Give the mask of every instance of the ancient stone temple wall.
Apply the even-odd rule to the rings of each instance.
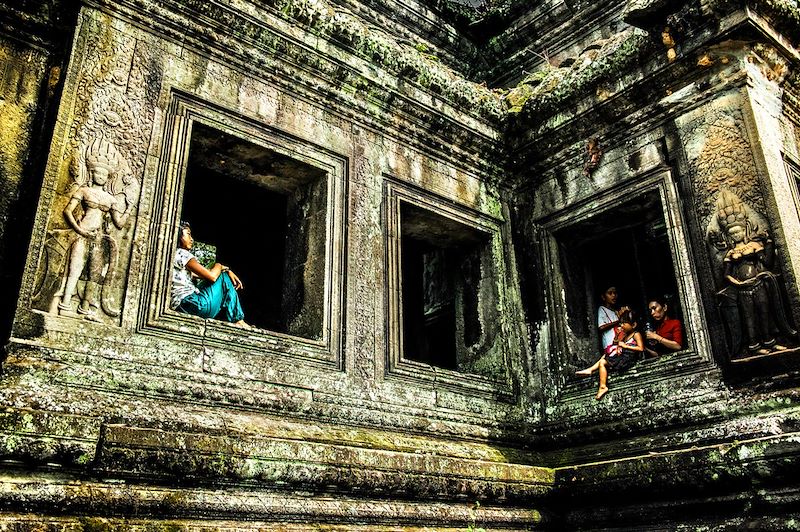
[[[488,439],[489,433],[512,434],[512,419],[519,419],[525,375],[517,353],[524,349],[517,288],[506,206],[495,183],[499,168],[484,156],[498,147],[497,119],[469,99],[494,101],[491,91],[462,79],[426,78],[427,87],[406,80],[285,21],[286,12],[254,4],[197,4],[174,2],[146,12],[134,4],[81,7],[45,173],[9,350],[5,363],[6,439],[11,453],[50,472],[48,463],[60,463],[69,473],[50,477],[49,486],[76,502],[59,506],[66,527],[84,516],[109,520],[142,504],[141,518],[189,523],[222,482],[235,491],[238,502],[210,510],[211,518],[353,524],[413,521],[421,525],[464,527],[478,518],[499,528],[523,528],[541,521],[533,503],[552,485],[553,471],[519,459]],[[277,271],[292,294],[260,301],[256,279],[244,277],[244,306],[276,305],[286,318],[274,325],[242,329],[231,324],[189,316],[170,309],[170,276],[179,220],[192,212],[196,239],[210,243],[225,261],[224,240],[244,235],[252,265],[229,263],[237,271]],[[441,363],[438,348],[426,347],[430,361],[403,347],[415,339],[401,319],[401,293],[415,288],[405,276],[405,239],[446,252],[468,242],[476,249],[451,282],[458,287],[450,335],[454,358]],[[449,72],[408,44],[404,49],[351,15],[325,24],[341,24],[373,41],[379,58],[401,52],[419,65],[386,64],[386,69],[416,68],[420,78]],[[29,500],[32,513],[49,513],[40,488],[19,476],[4,484],[5,497]],[[245,187],[260,203],[225,196],[230,187]],[[16,512],[3,517],[6,523],[40,519]],[[455,82],[470,90],[458,101],[449,92]],[[75,486],[71,481],[96,475],[105,479]],[[176,483],[195,486],[187,500],[182,488],[166,488]],[[287,205],[283,219],[266,202]],[[286,244],[271,241],[271,233],[283,231]],[[423,332],[428,345],[442,340],[433,333]],[[422,325],[439,320],[425,314]],[[101,498],[85,499],[87,489]]]
[[[46,56],[39,51],[25,47],[9,40],[4,40],[0,47],[2,54],[2,87],[2,112],[5,118],[4,125],[3,144],[0,148],[0,181],[2,202],[3,222],[0,226],[0,241],[7,242],[8,219],[16,210],[26,166],[30,154],[31,130],[35,119],[40,88],[46,73]],[[4,283],[15,284],[10,273],[5,272]],[[4,249],[2,256],[7,259],[8,250]]]
[[[638,523],[686,519],[665,509],[677,505],[669,490],[684,485],[684,495],[706,505],[714,493],[730,501],[747,499],[717,484],[718,477],[742,486],[760,476],[742,461],[739,477],[723,457],[707,451],[726,438],[760,440],[757,462],[767,464],[777,455],[791,462],[785,443],[793,438],[793,429],[775,420],[793,418],[792,411],[766,405],[790,399],[797,352],[797,279],[794,267],[797,215],[791,159],[795,144],[789,62],[794,53],[759,32],[771,31],[733,15],[719,20],[729,37],[708,43],[686,29],[708,18],[687,12],[671,14],[655,10],[639,23],[652,37],[635,44],[636,68],[646,73],[635,83],[651,97],[630,94],[625,76],[587,78],[573,67],[540,74],[543,81],[525,89],[525,82],[511,91],[528,95],[512,124],[515,140],[511,142],[518,173],[514,217],[517,243],[532,241],[518,252],[524,300],[532,336],[533,367],[543,368],[542,399],[550,427],[533,429],[557,462],[608,460],[610,453],[626,462],[565,468],[581,486],[568,495],[563,507],[570,526],[583,529],[617,521],[606,514],[608,504],[576,506],[583,499],[614,491],[624,500],[614,512],[638,512]],[[630,373],[612,378],[616,398],[594,402],[595,386],[575,378],[574,372],[595,360],[597,296],[609,284],[617,285],[626,303],[642,314],[650,297],[666,294],[684,326],[685,342],[678,353],[640,362]],[[667,447],[676,452],[670,471],[682,473],[669,480],[656,471],[655,461],[632,457],[656,454]],[[767,523],[784,510],[765,502],[754,522]],[[546,107],[541,87],[550,81],[548,97],[561,97],[562,107]],[[628,475],[658,478],[657,483],[628,485]],[[768,468],[778,487],[790,481],[775,468]],[[717,522],[744,523],[722,512],[710,519]],[[717,512],[708,504],[694,526]],[[626,62],[625,53],[612,60]]]
[[[34,118],[40,85],[46,73],[43,54],[5,39],[2,46],[3,58],[2,92],[3,96],[3,113],[7,118],[6,122],[8,130],[3,136],[5,142],[2,148],[4,199],[3,212],[11,211],[11,205],[18,196],[24,167],[29,156],[30,144],[30,130]]]
[[[0,525],[18,530],[177,529],[486,530],[741,527],[781,527],[796,517],[796,502],[800,296],[800,99],[798,43],[787,36],[800,25],[800,15],[773,3],[693,2],[509,2],[471,11],[440,2],[411,1],[97,0],[66,2],[38,14],[60,28],[60,40],[36,41],[45,26],[0,38],[3,140],[0,151],[5,218],[27,208],[30,220],[11,246],[12,222],[0,222],[0,253],[13,259],[1,272],[22,287],[6,307],[10,332],[0,379]],[[678,352],[642,360],[623,375],[612,374],[606,396],[595,400],[597,382],[574,374],[598,359],[597,294],[612,283],[645,323],[650,296],[668,296],[668,306],[684,327],[685,341]],[[179,312],[171,306],[173,264],[181,220],[190,221],[200,260],[228,264],[244,281],[240,296],[250,328]],[[0,8],[0,27],[24,26],[34,7],[26,2],[22,12]],[[15,199],[25,178],[35,180],[37,194]]]
[[[557,0],[532,4],[521,2],[507,2],[508,8],[499,10],[497,17],[503,21],[502,31],[487,41],[480,49],[486,55],[494,56],[497,60],[489,63],[486,74],[491,84],[506,87],[513,87],[532,74],[539,73],[546,67],[572,66],[577,58],[579,63],[589,53],[600,48],[613,35],[631,27],[623,22],[624,2],[617,0],[605,0],[583,5],[565,0]],[[491,17],[484,25],[492,24]]]

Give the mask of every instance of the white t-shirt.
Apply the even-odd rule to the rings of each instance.
[[[176,309],[185,297],[199,291],[192,281],[190,272],[186,269],[186,265],[191,259],[195,258],[191,252],[179,247],[176,251],[173,263],[171,308]]]
[[[606,324],[618,321],[618,316],[616,311],[602,305],[598,308],[597,320],[598,328]],[[613,343],[615,336],[615,331],[613,327],[602,333],[602,340],[603,350]]]

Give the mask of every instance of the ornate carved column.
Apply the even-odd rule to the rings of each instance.
[[[709,70],[703,83],[713,88],[714,97],[680,117],[678,123],[684,142],[699,221],[706,234],[710,271],[716,282],[716,305],[727,336],[727,356],[735,360],[787,351],[797,343],[791,310],[797,306],[797,251],[798,219],[782,154],[784,144],[780,86],[787,72],[787,63],[775,49],[762,43],[729,41],[708,49],[700,58],[698,65]]]

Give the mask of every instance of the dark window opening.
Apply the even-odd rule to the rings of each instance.
[[[648,299],[655,297],[666,297],[669,307],[669,316],[683,321],[678,295],[678,287],[661,200],[657,192],[651,192],[601,213],[556,234],[563,282],[570,342],[577,361],[583,361],[600,352],[596,318],[601,292],[612,285],[617,287],[619,296],[618,304],[630,306],[639,316],[639,329],[643,330],[650,317],[647,308]]]
[[[797,163],[792,160],[786,159],[785,162],[788,173],[795,187],[795,200],[798,210],[798,215],[800,215],[800,167]]]
[[[324,171],[284,155],[201,124],[194,124],[186,173],[181,219],[190,222],[194,239],[216,248],[216,260],[232,268],[245,283],[240,297],[246,321],[256,327],[311,339],[321,338],[323,327],[324,281],[327,199],[327,178]]]
[[[402,202],[401,207],[401,269],[403,340],[403,357],[446,369],[483,373],[497,370],[486,362],[492,345],[493,330],[488,330],[481,320],[481,307],[490,308],[496,300],[490,273],[489,234],[433,212]]]

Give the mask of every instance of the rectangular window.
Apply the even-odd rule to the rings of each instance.
[[[401,201],[401,221],[403,357],[444,368],[462,371],[474,370],[481,357],[480,343],[482,330],[478,313],[479,295],[482,282],[481,263],[487,254],[490,235],[453,220]]]
[[[503,316],[506,308],[502,221],[397,181],[386,179],[385,190],[387,234],[389,333],[389,375],[471,389],[468,393],[487,393],[494,397],[512,397],[507,344],[513,340]]]
[[[148,242],[144,260],[140,329],[167,340],[181,338],[178,348],[192,350],[203,345],[205,370],[238,376],[244,370],[251,378],[272,380],[274,372],[304,364],[341,371],[344,298],[345,236],[348,159],[311,142],[287,134],[264,123],[224,110],[176,90],[165,116],[164,131],[152,200]],[[198,260],[223,263],[237,273],[245,286],[239,293],[246,321],[254,327],[245,329],[217,320],[205,320],[170,310],[171,270],[180,219],[190,222],[194,239],[204,244],[204,252],[197,251]]]
[[[192,132],[183,198],[182,219],[190,223],[195,238],[216,248],[216,260],[233,269],[245,284],[239,297],[248,323],[260,328],[310,339],[319,339],[322,333],[326,228],[327,179],[324,171],[271,150],[197,123]]]
[[[554,232],[563,289],[565,330],[570,332],[566,342],[569,348],[571,366],[580,367],[593,363],[601,355],[601,342],[597,320],[601,294],[612,285],[617,288],[619,306],[628,306],[636,312],[639,330],[643,331],[649,322],[654,327],[648,308],[648,302],[655,298],[667,299],[670,318],[679,319],[685,325],[667,222],[661,197],[658,190],[652,190],[634,196],[626,202],[614,202],[604,210],[588,212],[586,217]],[[684,334],[683,349],[687,348],[687,340]]]

